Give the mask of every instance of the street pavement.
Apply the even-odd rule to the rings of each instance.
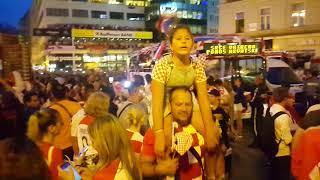
[[[249,120],[244,123],[244,137],[232,143],[232,168],[230,178],[230,180],[268,180],[269,170],[270,169],[266,164],[266,160],[262,152],[258,149],[248,148],[248,144],[252,143],[253,137],[253,130],[249,130],[253,127]]]

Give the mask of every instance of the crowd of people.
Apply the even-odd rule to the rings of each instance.
[[[289,180],[293,176],[300,180],[319,178],[320,148],[319,144],[320,122],[317,118],[320,112],[320,105],[312,106],[303,120],[294,118],[294,99],[287,87],[281,87],[274,90],[269,96],[262,77],[256,77],[255,86],[249,93],[240,78],[233,78],[232,83],[206,76],[201,58],[206,57],[199,55],[197,60],[189,59],[193,44],[193,37],[188,26],[176,26],[168,36],[172,53],[163,56],[155,66],[151,75],[142,76],[136,75],[128,86],[124,87],[118,82],[109,82],[105,74],[93,73],[82,77],[78,76],[60,77],[55,76],[41,77],[23,88],[19,88],[18,78],[0,79],[0,179],[60,179],[64,180],[83,179],[114,179],[118,180],[129,179],[174,179],[189,180],[194,179],[221,180],[230,178],[232,159],[232,142],[244,139],[243,115],[250,107],[255,139],[248,147],[255,148],[260,147],[268,159],[273,179]],[[264,107],[266,103],[270,105],[266,112]]]

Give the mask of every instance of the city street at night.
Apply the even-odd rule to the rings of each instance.
[[[0,0],[0,180],[320,180],[320,0],[103,0]]]

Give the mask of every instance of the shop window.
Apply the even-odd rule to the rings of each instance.
[[[236,27],[236,33],[243,33],[244,31],[244,12],[239,12],[241,13],[236,13],[236,21],[235,19]]]
[[[65,17],[69,16],[69,11],[68,9],[52,8],[47,8],[46,11],[46,15],[49,16],[61,16]]]
[[[296,27],[301,26],[303,26],[305,24],[305,20],[306,10],[305,11],[304,3],[296,3],[298,4],[293,4],[292,7],[291,20],[292,18],[292,26]]]
[[[127,14],[127,20],[134,21],[144,21],[145,19],[145,15],[143,14],[127,13]]]
[[[263,8],[265,9],[261,9],[260,12],[260,17],[261,23],[260,21],[261,29],[262,30],[270,30],[270,18],[271,12],[270,8]]]
[[[107,13],[104,11],[91,11],[91,16],[92,18],[105,19],[107,18]]]
[[[73,9],[72,12],[72,16],[75,17],[88,17],[88,11],[87,10],[77,9]]]
[[[110,19],[119,19],[123,20],[124,18],[124,13],[120,12],[110,12]]]

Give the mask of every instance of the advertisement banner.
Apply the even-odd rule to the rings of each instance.
[[[36,28],[34,29],[33,30],[33,36],[55,36],[62,37],[64,36],[69,37],[71,36],[71,32],[69,28],[69,30],[55,29],[40,28]]]
[[[98,30],[80,29],[72,29],[72,37],[81,38],[113,38],[132,39],[152,39],[153,37],[153,33],[148,31],[125,31],[107,30]]]

